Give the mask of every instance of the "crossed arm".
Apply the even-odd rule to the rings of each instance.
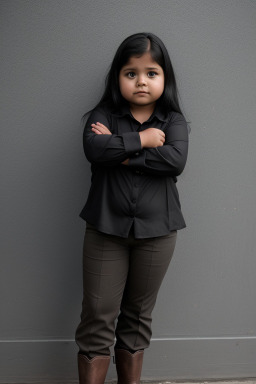
[[[179,114],[174,114],[171,120],[166,124],[165,131],[155,128],[149,128],[139,132],[128,132],[121,134],[112,133],[110,129],[110,124],[104,111],[99,110],[92,113],[87,122],[84,132],[84,149],[86,157],[91,163],[98,164],[105,167],[117,166],[122,164],[156,176],[170,176],[174,177],[180,174],[184,169],[187,157],[188,147],[188,133],[187,124],[183,116]]]
[[[163,146],[165,141],[165,133],[162,131],[158,129],[154,128],[149,128],[145,130],[140,132],[139,133],[142,148],[155,148]],[[110,135],[112,134],[108,128],[106,126],[99,122],[95,123],[97,124],[91,124],[92,128],[92,131],[98,135],[105,134]],[[125,159],[127,160],[122,161],[122,164],[127,165],[129,165],[129,158]]]

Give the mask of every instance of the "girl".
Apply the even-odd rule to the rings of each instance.
[[[178,230],[185,227],[176,186],[176,176],[182,172],[186,163],[188,146],[188,128],[179,105],[175,78],[168,52],[160,39],[151,33],[139,33],[126,38],[118,49],[112,63],[107,79],[105,92],[99,103],[91,113],[85,127],[83,140],[85,154],[92,167],[92,183],[87,201],[80,215],[87,222],[84,242],[83,271],[83,300],[81,320],[76,332],[76,341],[79,347],[78,362],[80,384],[103,384],[105,379],[110,360],[109,348],[116,337],[115,350],[115,359],[119,384],[138,384],[140,380],[144,349],[149,346],[151,335],[151,315],[159,289],[173,254]]]

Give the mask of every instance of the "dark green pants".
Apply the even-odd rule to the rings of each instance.
[[[80,352],[90,357],[109,354],[109,347],[113,344],[116,336],[116,348],[122,348],[134,351],[144,349],[149,346],[151,335],[151,325],[152,319],[151,314],[154,307],[159,289],[172,257],[176,240],[177,232],[173,231],[166,236],[144,239],[135,239],[132,231],[127,239],[116,236],[104,234],[98,231],[92,226],[87,224],[84,242],[83,263],[83,299],[81,321],[76,332],[76,339]]]

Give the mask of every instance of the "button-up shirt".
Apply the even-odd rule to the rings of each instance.
[[[84,220],[93,225],[101,232],[127,238],[133,224],[135,238],[147,238],[167,235],[170,231],[180,229],[186,226],[181,210],[178,192],[176,186],[177,177],[184,169],[187,157],[188,145],[188,129],[184,116],[176,112],[170,112],[165,116],[158,107],[148,120],[141,124],[132,115],[128,106],[116,112],[105,106],[94,109],[88,119],[84,129],[83,142],[85,154],[91,165],[92,174],[90,191],[87,201],[80,215]],[[155,148],[142,148],[139,132],[152,127],[162,130],[165,134],[165,142],[163,146]],[[113,134],[95,134],[91,129],[91,123],[102,122]],[[129,157],[129,165],[121,164]]]

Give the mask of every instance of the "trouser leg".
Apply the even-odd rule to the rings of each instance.
[[[172,257],[176,242],[177,232],[173,231],[169,235],[150,239],[134,239],[130,254],[129,267],[129,271],[120,309],[116,331],[116,336],[117,340],[115,348],[120,349],[127,349],[131,351],[136,351],[141,350],[149,346],[151,335],[151,325],[152,319],[151,314],[154,307],[159,289]]]
[[[83,258],[83,299],[81,321],[76,332],[76,342],[80,348],[80,353],[84,354],[90,358],[101,355],[108,355],[110,346],[114,343],[115,321],[118,315],[129,266],[129,252],[123,241],[117,237],[103,234],[99,232],[90,226],[88,226],[85,234]]]

